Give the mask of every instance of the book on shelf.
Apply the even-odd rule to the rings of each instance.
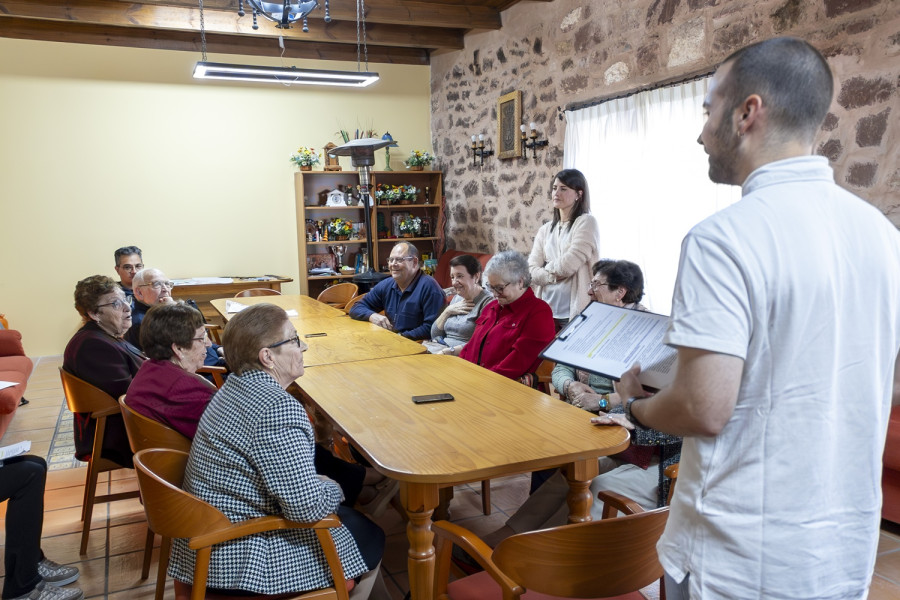
[[[677,368],[677,351],[662,342],[668,326],[668,316],[595,302],[592,302],[563,329],[541,354],[543,358],[616,380],[637,362],[641,365],[640,381],[646,388],[657,389],[671,383]]]

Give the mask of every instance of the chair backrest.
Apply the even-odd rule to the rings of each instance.
[[[341,283],[325,289],[318,295],[317,300],[320,302],[332,304],[338,308],[344,308],[347,302],[357,295],[358,289],[358,285],[351,283]]]
[[[90,413],[93,418],[118,414],[120,410],[119,405],[113,397],[97,387],[83,380],[59,367],[60,376],[68,408],[72,413]]]
[[[146,448],[162,448],[190,452],[191,440],[172,428],[160,422],[139,413],[128,406],[125,394],[119,398],[119,402],[129,440],[132,451],[136,453]]]
[[[349,314],[351,307],[364,298],[366,294],[361,294],[350,299],[346,304],[343,309],[347,314]]]
[[[668,507],[620,517],[513,535],[499,543],[492,556],[494,562],[508,577],[528,590],[556,596],[575,598],[594,598],[620,595],[635,591],[649,585],[662,576],[663,570],[658,560],[656,544],[664,529],[668,515]]]
[[[243,290],[235,294],[234,298],[245,297],[261,296],[272,295],[281,295],[281,292],[273,289],[267,288],[252,288],[250,289]]]

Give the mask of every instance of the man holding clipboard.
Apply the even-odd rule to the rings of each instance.
[[[877,209],[838,187],[826,159],[812,154],[814,140],[831,102],[834,81],[825,59],[805,41],[778,37],[748,47],[727,58],[713,78],[704,104],[709,116],[699,140],[708,154],[712,181],[743,186],[743,199],[699,224],[684,238],[672,314],[663,342],[678,349],[678,365],[673,381],[649,398],[639,383],[640,366],[624,373],[617,388],[632,424],[684,436],[681,464],[667,528],[658,545],[669,598],[866,598],[873,570],[879,529],[881,459],[891,401],[900,402],[896,369],[900,344],[900,233]]]

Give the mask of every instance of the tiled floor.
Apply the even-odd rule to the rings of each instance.
[[[85,468],[57,469],[48,473],[42,547],[49,557],[59,562],[79,566],[82,574],[77,584],[84,590],[86,598],[117,600],[148,600],[153,597],[156,566],[156,552],[148,581],[140,579],[146,525],[142,508],[136,499],[97,505],[94,513],[88,551],[83,557],[78,554],[81,527],[80,514]],[[25,439],[33,440],[32,453],[47,457],[63,399],[57,368],[60,363],[59,357],[40,359],[29,382],[26,396],[31,403],[19,409],[0,445],[5,445]],[[451,507],[453,520],[480,535],[498,528],[527,496],[528,480],[525,475],[493,480],[491,484],[493,511],[490,516],[482,516],[480,495],[476,487],[458,486]],[[885,523],[880,539],[875,573],[869,598],[873,600],[900,599],[900,527]],[[406,566],[407,545],[405,524],[395,512],[389,509],[378,522],[387,533],[387,548],[383,563],[388,588],[394,600],[401,600],[408,589]],[[103,484],[116,491],[137,488],[132,471],[121,471]],[[649,598],[657,598],[657,589],[647,589],[644,594]],[[0,527],[0,541],[5,547],[5,527]],[[0,521],[5,517],[5,502],[0,507]],[[167,598],[173,597],[172,584],[169,580]]]

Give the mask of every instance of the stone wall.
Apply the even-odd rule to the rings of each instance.
[[[559,111],[571,105],[620,95],[661,82],[673,81],[713,70],[718,62],[743,45],[778,35],[794,35],[808,40],[826,55],[838,81],[836,95],[815,147],[834,164],[837,182],[877,206],[900,226],[900,2],[893,0],[625,0],[610,1],[556,0],[549,2],[523,2],[504,12],[501,31],[468,34],[464,50],[432,56],[432,144],[439,158],[436,168],[443,169],[447,202],[447,247],[482,252],[516,249],[527,253],[539,224],[550,219],[549,180],[561,166],[565,124]],[[469,136],[483,132],[489,148],[497,139],[496,113],[498,97],[514,90],[523,91],[523,122],[537,122],[540,135],[549,138],[550,148],[539,149],[537,160],[487,158],[483,168],[472,168]]]

